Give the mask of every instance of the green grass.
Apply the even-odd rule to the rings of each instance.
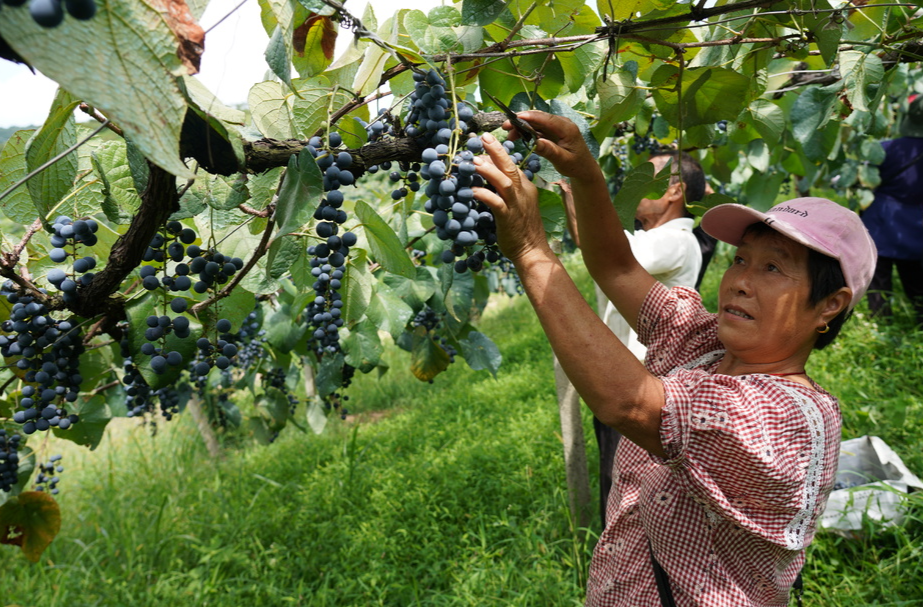
[[[407,370],[406,352],[388,352],[391,370],[381,378],[362,376],[350,387],[350,407],[359,420],[345,424],[333,417],[324,435],[302,434],[290,427],[270,446],[229,450],[226,460],[211,461],[187,416],[161,427],[157,437],[132,423],[119,423],[95,453],[55,441],[45,451],[65,453],[60,500],[64,528],[37,565],[29,564],[14,548],[0,547],[0,607],[15,604],[23,607],[257,605],[363,606],[582,605],[588,561],[598,528],[585,534],[574,527],[568,513],[550,349],[525,299],[498,299],[485,315],[482,327],[500,346],[505,359],[497,380],[458,363],[432,385],[420,383]],[[810,373],[843,401],[845,438],[873,432],[887,440],[916,472],[923,471],[920,383],[923,348],[899,312],[890,326],[856,317],[836,345],[811,357]],[[807,605],[909,605],[923,597],[923,509],[916,505],[904,525],[852,539],[821,533],[811,548],[805,573]],[[711,302],[724,261],[716,261],[703,288]],[[577,275],[584,294],[593,291],[585,274]],[[597,455],[587,425],[591,462]]]

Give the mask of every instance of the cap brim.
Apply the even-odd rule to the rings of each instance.
[[[708,210],[702,217],[700,225],[706,233],[722,241],[735,246],[739,246],[745,231],[751,225],[762,222],[767,218],[766,214],[749,207],[733,203],[719,205]]]

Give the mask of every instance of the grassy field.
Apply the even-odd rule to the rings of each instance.
[[[581,605],[590,551],[600,529],[575,529],[568,515],[550,350],[525,299],[498,298],[485,315],[483,328],[500,346],[505,361],[497,379],[469,370],[462,361],[430,386],[410,377],[404,352],[392,352],[392,369],[380,379],[359,377],[350,390],[354,421],[332,420],[323,436],[305,435],[290,427],[270,446],[229,450],[226,460],[211,461],[187,416],[161,427],[156,437],[127,419],[111,425],[109,438],[94,452],[85,452],[67,443],[48,444],[46,450],[65,454],[59,500],[65,517],[62,532],[35,566],[10,547],[0,547],[0,607],[273,605],[358,606]],[[922,341],[906,320],[910,312],[901,307],[889,326],[855,318],[837,344],[812,357],[809,373],[843,400],[845,438],[875,433],[896,448],[912,470],[923,473]],[[807,605],[923,605],[923,507],[917,498],[905,525],[851,539],[822,533],[811,548],[805,574]],[[712,303],[723,259],[714,263],[703,291]],[[590,282],[580,274],[581,288],[590,293]],[[591,462],[596,457],[588,423]]]

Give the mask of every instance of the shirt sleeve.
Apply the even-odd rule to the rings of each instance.
[[[645,363],[650,371],[657,375],[664,375],[675,368],[716,350],[723,350],[723,346],[717,338],[716,316],[706,310],[702,304],[700,295],[693,289],[682,287],[667,288],[660,283],[654,283],[639,311],[638,324],[639,341],[648,347]]]
[[[644,269],[654,276],[670,273],[684,266],[687,250],[685,246],[678,245],[676,230],[661,229],[649,231],[640,231],[633,233],[625,232],[632,250],[633,255]]]
[[[671,468],[685,490],[708,511],[775,544],[794,550],[801,549],[813,534],[817,517],[825,502],[837,464],[835,450],[828,449],[831,442],[838,445],[839,428],[836,401],[784,380],[761,375],[733,376],[710,374],[700,370],[681,369],[662,379],[666,397],[661,419],[661,440],[667,455],[663,463]]]

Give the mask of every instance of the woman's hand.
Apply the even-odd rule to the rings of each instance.
[[[541,133],[542,137],[537,141],[533,151],[551,162],[559,173],[567,177],[578,179],[588,179],[601,172],[597,162],[590,152],[578,127],[570,119],[530,109],[516,115]],[[509,138],[514,140],[519,138],[521,135],[508,120],[502,127],[510,132]]]
[[[548,248],[547,240],[538,205],[538,193],[536,188],[519,169],[502,145],[491,134],[484,134],[482,140],[489,159],[479,156],[474,159],[479,174],[496,189],[496,193],[486,188],[474,188],[475,197],[491,208],[496,222],[499,248],[505,256],[515,263],[532,251]]]

